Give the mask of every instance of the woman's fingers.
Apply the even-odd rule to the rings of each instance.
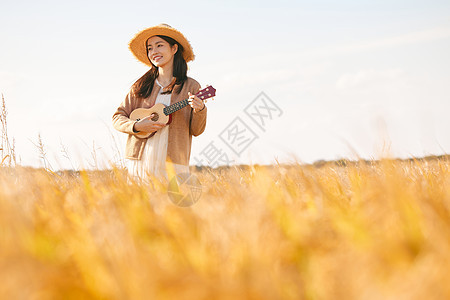
[[[151,120],[151,116],[147,116],[139,121],[140,125],[139,126],[139,131],[152,132],[156,131],[162,128],[167,125],[165,123],[155,122]]]
[[[142,119],[141,121],[145,121],[143,120],[148,121],[153,123],[151,124],[158,124],[165,125],[165,123],[162,123],[155,121],[154,122],[152,118],[155,116],[155,113],[152,113],[152,114]]]
[[[197,96],[193,95],[189,92],[188,91],[189,97],[189,102],[191,107],[196,111],[200,110],[202,109],[204,105],[203,101],[198,98]]]

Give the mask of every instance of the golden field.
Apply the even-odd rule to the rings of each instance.
[[[169,200],[166,185],[160,184],[150,187],[127,180],[124,170],[54,173],[43,170],[18,167],[0,169],[0,299],[450,299],[450,286],[446,283],[450,268],[450,163],[446,157],[433,159],[413,160],[385,160],[369,162],[333,162],[316,165],[288,165],[238,167],[194,170],[202,184],[202,196],[196,204],[187,208],[178,207]]]

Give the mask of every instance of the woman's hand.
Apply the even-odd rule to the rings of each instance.
[[[153,121],[151,119],[153,116],[153,114],[149,116],[142,119],[135,123],[134,128],[135,131],[143,132],[147,132],[149,133],[154,132],[166,126],[166,124]]]
[[[188,92],[190,105],[194,110],[195,113],[203,109],[205,106],[204,102],[196,96],[191,94],[192,93]]]

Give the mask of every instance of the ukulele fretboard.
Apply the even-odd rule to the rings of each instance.
[[[165,115],[169,115],[183,108],[188,105],[189,105],[189,99],[185,99],[185,100],[180,101],[164,108],[163,111]]]

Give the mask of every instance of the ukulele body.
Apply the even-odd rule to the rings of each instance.
[[[166,106],[162,103],[158,103],[150,108],[140,108],[136,109],[131,113],[129,118],[135,121],[138,121],[153,114],[155,114],[151,119],[152,121],[166,124],[170,124],[172,119],[172,115],[165,115],[163,110]],[[135,135],[140,138],[145,138],[153,136],[156,132],[142,132]]]

